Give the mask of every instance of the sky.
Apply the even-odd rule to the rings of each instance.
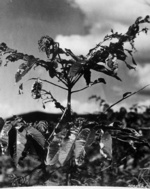
[[[147,0],[92,0],[31,0],[6,0],[4,1],[0,1],[0,43],[4,42],[10,47],[16,49],[20,52],[31,54],[42,59],[47,58],[38,49],[38,41],[42,36],[47,35],[51,37],[56,41],[60,43],[60,48],[69,48],[77,55],[81,54],[86,55],[89,49],[93,48],[98,43],[104,39],[102,38],[112,30],[125,33],[130,25],[140,16],[144,17],[150,13],[150,2]],[[125,92],[133,92],[150,83],[150,55],[149,51],[150,47],[150,30],[147,35],[141,34],[135,41],[135,45],[138,50],[135,55],[135,59],[138,64],[136,71],[127,69],[123,62],[119,62],[119,68],[118,75],[122,78],[122,82],[108,76],[96,72],[92,72],[93,78],[100,77],[104,77],[107,83],[106,85],[102,84],[96,85],[72,96],[72,109],[78,113],[91,113],[99,110],[99,104],[94,101],[89,101],[88,98],[92,95],[100,96],[107,101],[110,105],[120,99]],[[58,112],[52,103],[47,104],[46,109],[43,109],[41,101],[32,99],[30,91],[32,85],[32,81],[26,81],[31,77],[35,76],[48,79],[48,75],[43,69],[39,68],[30,72],[23,78],[24,86],[24,95],[18,95],[18,87],[20,83],[15,84],[15,74],[18,68],[19,64],[18,62],[15,63],[10,63],[7,67],[1,66],[0,69],[0,116],[5,118],[14,115],[34,111]],[[150,86],[137,95],[135,95],[114,107],[117,111],[121,106],[130,107],[136,103],[148,105],[150,104]],[[57,100],[61,102],[65,107],[66,103],[66,92],[52,86],[47,86]],[[83,79],[75,86],[76,90],[82,88],[85,84],[84,79]]]

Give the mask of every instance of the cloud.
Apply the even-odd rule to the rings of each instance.
[[[140,86],[138,85],[143,86],[150,84],[150,64],[148,63],[149,64],[139,65],[137,66],[136,71],[137,72],[133,71],[132,71],[128,74],[131,75],[133,77],[137,78],[137,84],[135,85]]]
[[[10,115],[10,117],[14,115],[14,110],[11,105],[7,104],[2,104],[1,102],[0,107],[0,117],[5,118],[9,117]]]
[[[142,16],[144,17],[149,14],[149,5],[143,0],[123,0],[120,4],[120,0],[108,0],[102,1],[92,0],[94,1],[88,0],[67,0],[73,7],[78,7],[82,12],[86,16],[84,21],[83,26],[88,28],[88,35],[71,35],[67,36],[59,35],[56,37],[56,41],[60,42],[60,44],[71,49],[78,54],[86,54],[90,48],[94,46],[102,40],[104,36],[110,32],[111,28],[115,31],[125,33],[130,25],[135,21],[137,17]],[[136,39],[136,45],[140,53],[136,57],[141,59],[140,63],[143,59],[147,60],[149,56],[148,50],[150,47],[150,36],[141,35],[137,41]]]

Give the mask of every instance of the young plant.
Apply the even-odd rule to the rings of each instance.
[[[104,124],[103,120],[96,119],[93,121],[80,118],[76,119],[72,116],[71,102],[72,94],[79,92],[93,86],[101,83],[106,84],[105,79],[100,77],[93,81],[91,79],[92,70],[103,73],[121,81],[121,79],[117,74],[120,61],[124,62],[129,69],[135,69],[136,65],[133,55],[135,50],[134,41],[137,36],[144,31],[147,35],[148,28],[140,28],[141,24],[150,23],[150,16],[146,16],[145,18],[140,17],[136,19],[135,23],[129,27],[125,34],[119,33],[111,30],[111,34],[105,36],[103,41],[97,44],[94,48],[90,49],[86,56],[80,55],[76,55],[69,49],[64,49],[60,48],[59,43],[55,41],[49,36],[44,36],[38,41],[39,49],[46,54],[48,60],[42,60],[33,56],[18,52],[17,50],[11,49],[4,43],[0,43],[0,54],[6,57],[7,62],[15,62],[19,60],[23,61],[16,73],[15,78],[16,82],[18,82],[33,68],[40,66],[44,68],[49,74],[51,80],[47,80],[39,78],[29,78],[34,81],[31,91],[32,97],[35,99],[42,99],[43,107],[49,102],[54,102],[56,107],[60,109],[63,113],[58,123],[53,128],[53,130],[49,131],[47,124],[30,124],[15,118],[11,123],[7,133],[9,140],[8,148],[10,154],[14,161],[16,166],[29,154],[33,156],[30,147],[31,143],[41,164],[34,169],[32,173],[34,173],[38,170],[42,171],[38,178],[43,180],[43,182],[51,178],[52,173],[57,174],[59,169],[62,175],[65,174],[65,180],[61,184],[71,185],[74,183],[82,185],[86,179],[79,180],[81,173],[79,170],[85,170],[85,165],[88,164],[87,169],[92,167],[94,162],[98,160],[102,163],[99,168],[99,174],[111,167],[115,162],[111,163],[113,158],[113,140],[121,141],[128,144],[134,149],[136,149],[136,145],[141,143],[149,147],[149,145],[135,129],[127,128],[123,128],[115,125]],[[56,100],[51,91],[44,89],[42,83],[47,83],[67,92],[67,106],[64,107]],[[38,179],[34,182],[28,180],[28,175],[23,179],[21,178],[16,181],[21,182],[25,185],[34,185]],[[85,80],[85,87],[75,90],[74,87],[78,81],[79,83],[82,76]],[[117,103],[137,93],[138,91],[133,93],[129,92],[124,94],[122,99],[117,102]],[[128,50],[124,47],[125,43],[129,43],[132,47]],[[129,64],[126,60],[129,54],[132,60],[132,64]],[[21,95],[23,88],[23,82],[19,86],[19,92]],[[51,81],[53,78],[57,78],[61,85]],[[64,119],[67,120],[65,124],[60,125]],[[73,172],[79,175],[77,179]],[[107,167],[104,162],[105,158],[107,161]],[[111,105],[106,111],[110,109],[114,105]],[[112,41],[116,38],[116,42]],[[104,42],[110,42],[109,44]]]

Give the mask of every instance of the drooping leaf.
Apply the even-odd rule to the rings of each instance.
[[[70,136],[69,134],[68,138],[64,138],[62,141],[59,152],[59,154],[58,158],[59,162],[61,165],[62,166],[70,159],[73,152],[76,139],[80,131],[80,127],[76,128],[77,127],[73,127],[70,132]]]
[[[24,151],[26,142],[27,142],[26,135],[26,131],[25,129],[21,132],[15,128],[12,128],[9,132],[9,143],[8,147],[10,152],[10,154],[16,166],[18,164],[19,160],[22,156],[22,152]]]
[[[75,63],[71,65],[73,66],[70,67],[69,74],[70,77],[74,77],[76,74],[80,72],[82,68],[82,64],[77,62],[73,62]]]
[[[85,69],[84,72],[84,76],[87,86],[90,84],[91,80],[91,71],[89,69]]]
[[[44,149],[45,148],[45,144],[46,140],[42,133],[35,128],[33,127],[29,127],[27,130],[27,135],[29,135]]]
[[[78,138],[77,136],[77,140],[75,142],[75,147],[74,151],[75,161],[77,164],[78,165],[82,164],[82,161],[84,157],[85,153],[85,147],[86,141],[90,133],[90,129],[86,128],[87,129],[84,129],[80,132]]]
[[[53,61],[51,62],[49,62],[48,67],[49,75],[51,78],[55,78],[53,77],[56,76],[56,72],[57,74],[56,69],[58,66],[57,62]]]
[[[102,134],[100,142],[100,154],[102,155],[109,160],[112,159],[112,139],[111,135],[107,132],[106,132]]]
[[[123,98],[124,98],[131,94],[133,92],[127,92],[123,94]]]

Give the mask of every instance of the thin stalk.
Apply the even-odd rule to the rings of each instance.
[[[66,107],[59,121],[55,127],[53,131],[49,137],[47,141],[49,142],[47,143],[49,143],[56,130],[59,126],[63,119],[67,111],[67,107]]]
[[[66,86],[67,86],[67,83],[60,78],[60,77],[56,75],[57,78]]]
[[[124,100],[132,96],[141,91],[150,85],[149,83],[148,85],[147,85],[143,87],[137,91],[133,92],[130,94],[122,98],[107,108],[104,112],[104,113],[111,109],[112,107]]]
[[[61,86],[46,80],[42,79],[39,79],[42,81],[50,84],[60,88],[64,90],[66,90],[68,89]],[[31,78],[28,80],[37,80],[37,78]]]
[[[68,91],[67,102],[67,115],[69,118],[70,120],[71,112],[71,93],[72,95],[71,91],[71,87],[68,87]]]

